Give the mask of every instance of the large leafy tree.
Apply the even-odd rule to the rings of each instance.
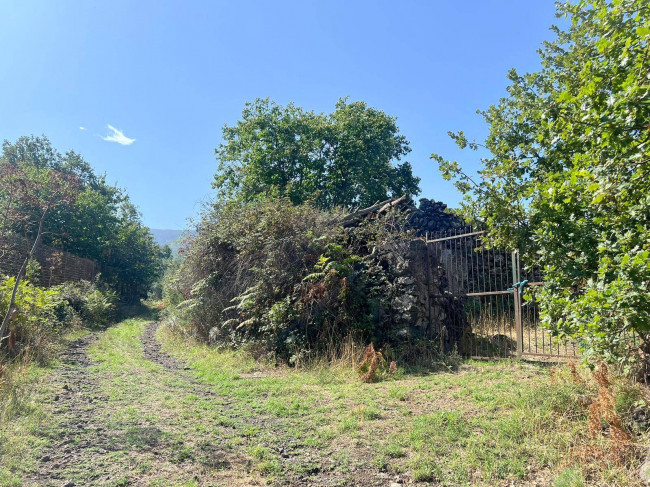
[[[528,262],[542,264],[546,283],[540,295],[546,323],[559,334],[580,339],[587,350],[612,359],[626,356],[625,331],[636,331],[647,346],[650,327],[650,6],[646,0],[594,0],[560,5],[558,14],[568,20],[566,29],[552,28],[558,37],[541,48],[541,70],[525,75],[510,71],[508,95],[483,113],[490,130],[484,147],[492,154],[483,160],[478,179],[464,172],[458,163],[435,155],[446,178],[456,178],[457,186],[466,194],[465,212],[488,223],[491,244],[526,250]],[[479,148],[461,133],[451,134],[461,147]]]
[[[410,150],[407,140],[400,134],[394,118],[361,102],[348,102],[343,99],[337,103],[334,112],[328,115],[306,111],[292,104],[281,106],[266,99],[258,99],[251,103],[247,103],[237,124],[223,129],[223,143],[215,150],[219,165],[214,184],[221,196],[251,201],[267,195],[287,196],[295,205],[309,201],[323,208],[367,206],[390,196],[406,194],[413,195],[419,192],[419,178],[413,176],[409,162],[399,162]]]
[[[30,194],[18,176],[27,169],[38,174],[52,172],[74,178],[80,186],[75,199],[50,208],[43,222],[42,239],[44,243],[96,261],[100,264],[103,278],[114,286],[126,300],[136,300],[146,295],[148,289],[161,272],[162,260],[167,253],[155,243],[148,229],[143,225],[139,214],[124,191],[106,183],[105,176],[96,175],[90,165],[78,154],[72,151],[62,154],[53,148],[47,137],[21,137],[14,143],[5,140],[0,158],[0,228],[0,237],[9,231],[30,236],[36,227],[30,223],[38,220],[42,212],[39,205],[30,204],[30,200],[24,196]]]
[[[30,161],[19,161],[12,164],[6,161],[0,160],[0,186],[5,192],[0,199],[0,208],[4,216],[2,230],[3,240],[6,234],[6,227],[13,221],[19,221],[23,227],[30,232],[33,240],[28,252],[24,257],[22,264],[15,276],[7,308],[0,324],[0,348],[4,345],[8,336],[5,336],[11,318],[15,310],[17,292],[28,265],[39,245],[44,232],[44,223],[50,212],[59,207],[73,203],[79,190],[80,186],[78,179],[72,175],[50,168],[37,166]]]

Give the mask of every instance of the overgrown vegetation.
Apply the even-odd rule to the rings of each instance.
[[[162,333],[166,351],[189,361],[200,380],[214,386],[230,405],[222,421],[236,431],[229,441],[248,450],[256,468],[274,485],[290,484],[297,478],[343,485],[371,483],[377,473],[387,475],[384,479],[399,478],[401,482],[454,486],[469,485],[606,485],[637,486],[636,468],[644,452],[637,447],[647,441],[646,423],[638,421],[634,414],[648,402],[645,387],[600,368],[594,374],[586,368],[571,366],[547,366],[522,362],[485,362],[465,361],[454,371],[442,367],[436,372],[410,374],[401,369],[383,381],[359,385],[358,370],[351,362],[316,363],[304,368],[281,368],[253,360],[246,352],[220,349],[192,341],[179,341],[177,335]],[[612,437],[614,417],[628,436],[622,443]],[[593,407],[603,393],[615,399],[603,409]],[[365,355],[363,349],[357,349],[355,364]],[[607,377],[607,392],[602,391],[602,377]],[[265,425],[251,431],[250,424]],[[601,411],[609,419],[601,422]]]
[[[479,179],[475,181],[455,163],[434,155],[446,177],[456,179],[459,190],[466,194],[465,214],[487,223],[491,245],[524,250],[528,265],[541,265],[546,283],[539,296],[545,324],[559,336],[579,339],[586,353],[618,362],[630,360],[631,341],[627,339],[632,332],[640,337],[642,353],[646,352],[650,327],[650,157],[649,148],[650,91],[648,55],[650,36],[650,8],[645,0],[585,1],[560,4],[558,14],[568,19],[568,29],[555,28],[556,40],[545,43],[540,52],[542,67],[538,72],[521,75],[514,70],[509,75],[508,96],[482,113],[491,130],[483,146],[491,153],[483,159]],[[451,134],[461,148],[477,149],[480,144],[470,143],[463,132]]]
[[[164,295],[172,322],[196,336],[222,344],[238,346],[248,345],[259,353],[272,353],[280,360],[295,363],[314,353],[335,347],[350,334],[362,341],[389,342],[391,330],[390,308],[393,289],[388,270],[381,264],[379,251],[408,238],[398,215],[393,214],[347,229],[342,226],[342,212],[316,209],[308,205],[294,205],[286,199],[266,199],[247,204],[237,202],[219,203],[204,216],[190,245],[184,252],[184,260],[166,282]]]
[[[18,285],[13,311],[9,322],[6,351],[0,351],[0,363],[3,357],[18,357],[27,361],[35,360],[44,363],[53,356],[52,352],[58,348],[58,341],[70,331],[84,327],[103,327],[115,316],[117,297],[114,291],[101,287],[99,283],[82,282],[76,283],[71,282],[48,288],[42,288],[33,284],[28,277]],[[0,281],[0,313],[5,314],[9,305],[9,301],[15,281],[15,277],[8,277]]]

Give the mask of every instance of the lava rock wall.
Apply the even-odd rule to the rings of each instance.
[[[382,258],[391,275],[394,291],[391,306],[393,333],[396,339],[417,339],[438,341],[445,350],[449,350],[460,341],[469,326],[462,308],[462,298],[451,293],[448,288],[449,282],[445,267],[436,257],[433,247],[422,239],[413,239],[399,242],[384,252]]]
[[[417,236],[424,236],[427,234],[464,229],[467,225],[463,219],[449,212],[446,204],[430,199],[423,198],[419,200],[419,208],[412,204],[410,211],[409,226],[416,231]]]

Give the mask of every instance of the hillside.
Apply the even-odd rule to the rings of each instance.
[[[150,229],[150,230],[156,242],[160,245],[170,245],[176,241],[182,235],[182,230],[166,229],[154,229]]]

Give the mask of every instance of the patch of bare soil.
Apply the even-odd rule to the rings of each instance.
[[[165,369],[169,371],[190,370],[190,367],[184,366],[180,361],[169,355],[161,351],[161,345],[156,339],[156,334],[159,324],[156,322],[152,322],[147,325],[141,339],[143,346],[143,351],[145,358],[155,363],[162,365]]]

